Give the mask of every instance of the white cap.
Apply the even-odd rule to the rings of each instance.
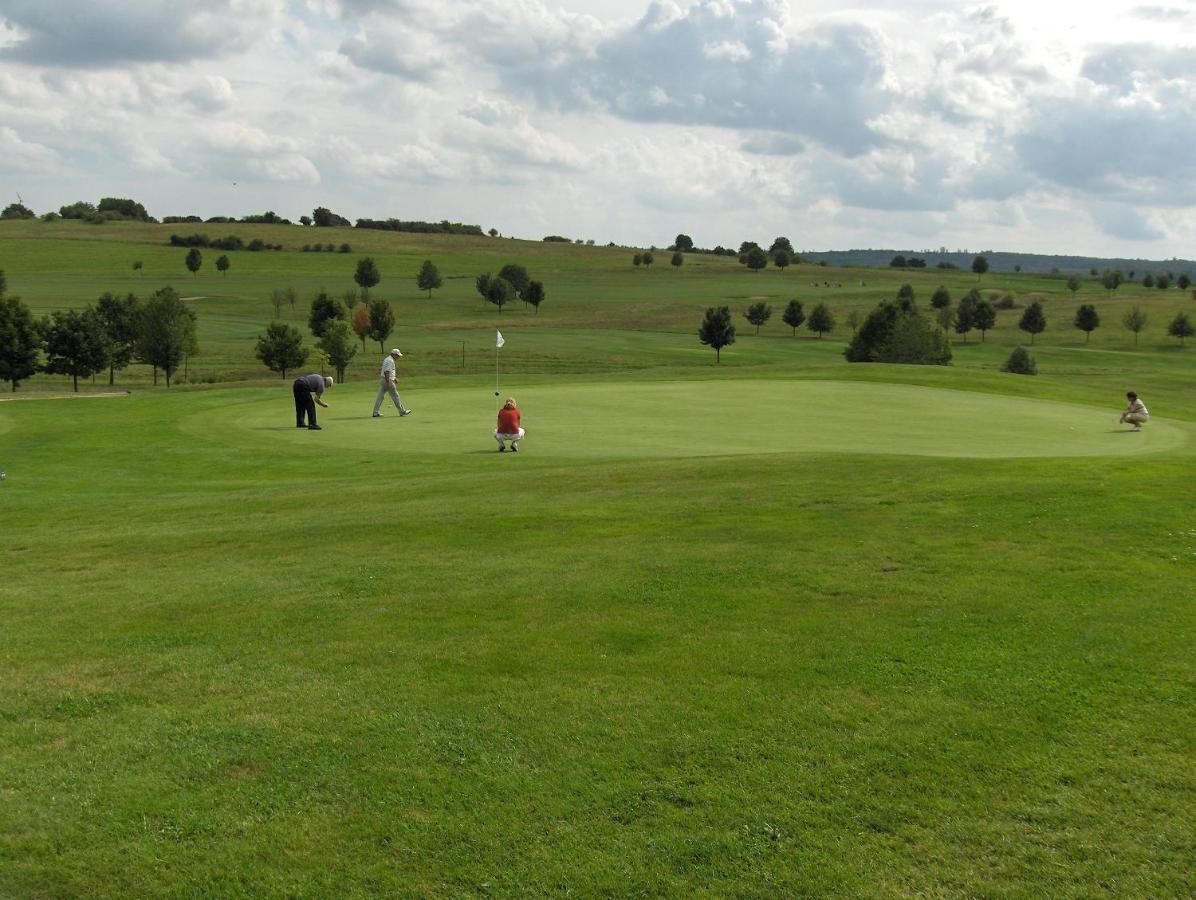
[[[398,348],[393,348],[389,351],[392,356],[396,356],[401,358],[403,355]]]

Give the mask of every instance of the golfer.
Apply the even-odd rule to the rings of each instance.
[[[1141,431],[1141,426],[1149,420],[1149,414],[1147,409],[1135,392],[1129,391],[1126,395],[1128,402],[1126,410],[1120,415],[1120,422],[1132,425],[1135,432]]]
[[[317,423],[315,404],[327,408],[327,404],[323,402],[322,397],[323,392],[334,384],[333,378],[313,373],[296,379],[293,383],[293,389],[296,413],[296,427],[312,430],[323,430]],[[305,426],[305,416],[308,422]]]
[[[404,406],[397,391],[396,361],[402,357],[402,352],[397,348],[393,348],[383,362],[381,369],[381,380],[372,413],[372,417],[382,417],[380,411],[384,396],[389,394],[401,418],[408,415],[413,411]]]
[[[497,425],[493,435],[499,444],[499,452],[506,452],[506,442],[510,442],[510,448],[512,452],[518,452],[517,443],[525,437],[525,431],[520,425],[521,414],[516,405],[515,398],[508,397],[505,402],[503,408],[498,412]]]

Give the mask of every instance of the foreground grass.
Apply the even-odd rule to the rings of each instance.
[[[1196,534],[1187,497],[1192,458],[990,460],[804,453],[694,458],[554,458],[405,454],[401,433],[373,447],[338,445],[334,428],[307,446],[280,442],[275,453],[231,422],[226,406],[258,395],[241,391],[5,404],[0,415],[5,590],[0,595],[0,892],[26,896],[228,895],[807,894],[1190,895],[1196,854],[1192,572]]]

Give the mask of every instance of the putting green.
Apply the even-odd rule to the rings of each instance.
[[[575,384],[521,388],[517,397],[528,436],[523,450],[540,458],[629,458],[776,453],[856,453],[988,458],[1068,456],[1120,456],[1176,450],[1188,443],[1193,429],[1185,423],[1155,419],[1139,434],[1115,423],[1115,409],[908,385],[822,381],[735,380],[715,382]],[[285,444],[399,450],[404,453],[445,455],[493,452],[496,448],[491,435],[498,403],[492,393],[478,388],[405,389],[402,396],[415,413],[401,420],[388,402],[382,419],[371,419],[373,385],[339,385],[326,396],[331,408],[318,411],[324,430],[320,435],[294,428],[289,386],[273,399],[229,406],[227,423],[235,430]],[[190,416],[184,427],[210,430],[214,422]]]

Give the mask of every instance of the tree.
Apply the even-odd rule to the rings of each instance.
[[[1187,313],[1180,311],[1168,325],[1168,334],[1179,338],[1182,346],[1186,337],[1189,337],[1196,333]]]
[[[768,266],[768,256],[763,250],[758,247],[753,247],[747,252],[745,260],[745,265],[750,269],[757,272]]]
[[[1002,367],[1002,371],[1013,374],[1036,375],[1037,369],[1035,360],[1024,348],[1019,346],[1011,354]]]
[[[756,326],[756,333],[758,336],[760,326],[766,323],[771,316],[772,312],[771,308],[765,301],[760,301],[749,306],[745,314],[745,318],[752,324]]]
[[[190,249],[185,258],[185,266],[192,272],[193,276],[196,275],[202,264],[203,258],[199,248],[194,247]]]
[[[39,330],[43,340],[46,359],[43,368],[46,373],[72,375],[74,391],[78,391],[78,377],[86,378],[101,371],[107,364],[107,344],[101,323],[93,308],[89,307],[83,310],[61,310],[53,312],[42,324]]]
[[[507,280],[499,276],[490,279],[488,284],[486,297],[487,301],[497,306],[500,314],[503,306],[510,302],[514,297],[514,290]]]
[[[731,314],[729,308],[725,306],[708,308],[698,332],[701,343],[716,349],[716,362],[721,362],[721,349],[735,342],[735,328],[731,321]]]
[[[0,214],[0,219],[8,220],[13,219],[32,219],[36,218],[36,214],[30,209],[21,203],[10,203]]]
[[[432,291],[439,288],[443,285],[443,280],[435,264],[430,260],[425,260],[423,263],[417,276],[417,286],[422,290],[426,290],[430,300]]]
[[[308,227],[312,225],[313,221],[312,217],[305,215],[301,215],[299,218],[300,224],[303,226]]]
[[[499,277],[507,281],[516,296],[522,298],[530,279],[530,275],[524,266],[513,263],[508,263],[499,271]]]
[[[15,393],[20,382],[37,373],[39,348],[41,342],[35,321],[29,308],[17,297],[4,296],[4,290],[0,285],[0,380],[8,380],[11,384],[11,390]],[[4,275],[0,271],[0,283]]]
[[[992,304],[986,299],[982,299],[973,307],[973,324],[976,330],[980,331],[982,335],[982,344],[985,340],[986,332],[994,326],[996,321],[996,311]]]
[[[255,355],[269,370],[279,372],[284,380],[288,371],[297,369],[305,363],[310,352],[302,346],[303,337],[299,330],[285,323],[276,321],[269,324],[264,335],[259,335],[255,349]]]
[[[1145,326],[1147,322],[1147,315],[1139,307],[1135,305],[1123,315],[1123,325],[1135,335],[1134,343],[1136,347],[1138,343],[1138,336]]]
[[[1086,333],[1086,345],[1090,340],[1090,336],[1092,331],[1099,327],[1100,321],[1098,313],[1094,305],[1090,304],[1083,304],[1078,309],[1074,321],[1074,326]]]
[[[796,330],[805,320],[805,316],[802,304],[798,299],[793,299],[788,302],[782,316],[782,321],[791,327],[793,336],[796,336]]]
[[[795,251],[789,239],[783,236],[777,236],[768,249],[768,254],[775,257],[777,253],[782,252],[786,253],[789,257],[795,256]]]
[[[1068,289],[1072,294],[1074,298],[1081,285],[1081,281],[1079,277],[1074,274],[1067,279],[1066,285]]]
[[[541,304],[544,300],[546,296],[544,286],[542,282],[533,280],[529,282],[526,292],[525,300],[535,308],[537,315]]]
[[[1160,274],[1156,280],[1156,287],[1161,290],[1165,290],[1169,288],[1171,282],[1169,276],[1165,274]]]
[[[1109,292],[1110,298],[1115,290],[1116,291],[1122,282],[1122,273],[1118,270],[1106,270],[1101,279],[1102,286]],[[1151,286],[1153,279],[1148,275],[1143,280],[1144,286]],[[1150,279],[1151,284],[1147,284],[1147,279]]]
[[[336,370],[338,382],[343,382],[345,378],[345,370],[357,352],[356,342],[349,324],[343,321],[329,322],[322,337],[317,342],[317,346],[326,356],[329,362]]]
[[[791,263],[791,258],[789,253],[782,249],[777,251],[773,258],[774,265],[783,272]]]
[[[825,304],[819,303],[812,311],[807,322],[807,328],[811,331],[818,333],[819,340],[826,333],[832,332],[835,327],[835,320]]]
[[[378,341],[380,350],[384,348],[384,343],[393,331],[394,325],[394,313],[389,303],[381,298],[373,298],[368,303],[369,327],[368,335],[370,339]]]
[[[950,292],[943,286],[939,286],[934,292],[931,297],[930,302],[931,307],[937,310],[941,310],[950,307],[951,303],[951,299]]]
[[[143,270],[143,261],[137,260],[132,263],[132,269],[136,272],[140,273],[142,278],[144,277]]]
[[[363,302],[357,302],[352,310],[350,320],[351,326],[353,331],[362,342],[362,350],[366,350],[366,340],[369,334],[370,326],[370,319],[369,310],[367,304]]]
[[[279,320],[283,308],[287,300],[285,290],[278,288],[271,291],[270,298],[270,302],[274,312],[274,318]]]
[[[1181,290],[1188,290],[1192,282],[1187,273],[1183,273],[1178,276],[1176,283]]]
[[[140,303],[133,294],[127,294],[122,298],[107,292],[98,299],[96,310],[108,347],[109,386],[114,384],[114,371],[127,367],[134,357],[140,320]]]
[[[954,317],[954,328],[957,334],[963,335],[964,343],[967,343],[967,335],[975,326],[975,309],[980,300],[978,292],[974,289],[963,296],[959,302]]]
[[[1143,277],[1142,284],[1143,286],[1149,288],[1154,287],[1155,283],[1155,279],[1153,275],[1149,273]]]
[[[339,299],[332,297],[322,289],[312,301],[309,316],[309,328],[312,334],[318,338],[322,336],[327,322],[335,320],[344,320],[347,314],[344,306]]]
[[[642,258],[643,265],[647,268],[651,266],[654,262],[654,254],[649,251],[643,253]]]
[[[374,261],[370,256],[358,260],[354,277],[355,281],[363,291],[363,296],[368,298],[368,291],[380,282],[381,276]]]
[[[641,266],[643,261],[643,253],[637,253],[633,255],[633,266],[637,267]]]
[[[870,313],[856,331],[844,354],[848,362],[873,362],[946,365],[951,360],[951,347],[943,329],[922,315],[912,302],[883,301]]]
[[[890,267],[899,268],[906,268],[906,258],[901,254],[897,254],[890,260]]]
[[[193,344],[195,335],[195,322],[175,290],[168,286],[157,290],[141,307],[141,319],[135,351],[135,358],[139,361],[152,366],[156,375],[158,368],[164,371],[169,389],[172,376],[186,355],[190,353],[189,345]]]
[[[346,219],[332,212],[328,209],[324,207],[318,207],[313,210],[312,217],[312,221],[316,227],[331,227],[333,226],[346,227],[352,224]]]
[[[971,268],[973,272],[977,274],[978,279],[989,270],[989,266],[988,260],[983,255],[978,255],[973,260]]]
[[[694,243],[691,237],[685,234],[678,234],[673,245],[677,251],[684,252],[693,251]]]
[[[216,267],[226,278],[227,271],[230,267],[231,263],[227,255],[221,255],[216,261]]]
[[[853,335],[857,332],[864,319],[860,311],[853,309],[849,314],[846,320],[848,326],[852,329]]]
[[[1036,300],[1029,305],[1024,311],[1018,326],[1020,330],[1027,332],[1031,337],[1031,343],[1033,346],[1035,334],[1042,332],[1047,325],[1041,302]]]
[[[671,261],[672,266],[679,269],[684,263],[684,256],[680,251],[676,251],[672,254]]]
[[[475,288],[483,300],[486,301],[488,294],[490,281],[492,277],[488,272],[477,276],[475,280]]]
[[[911,284],[906,283],[901,285],[897,293],[896,298],[898,302],[905,301],[913,302],[915,298],[915,293]]]

